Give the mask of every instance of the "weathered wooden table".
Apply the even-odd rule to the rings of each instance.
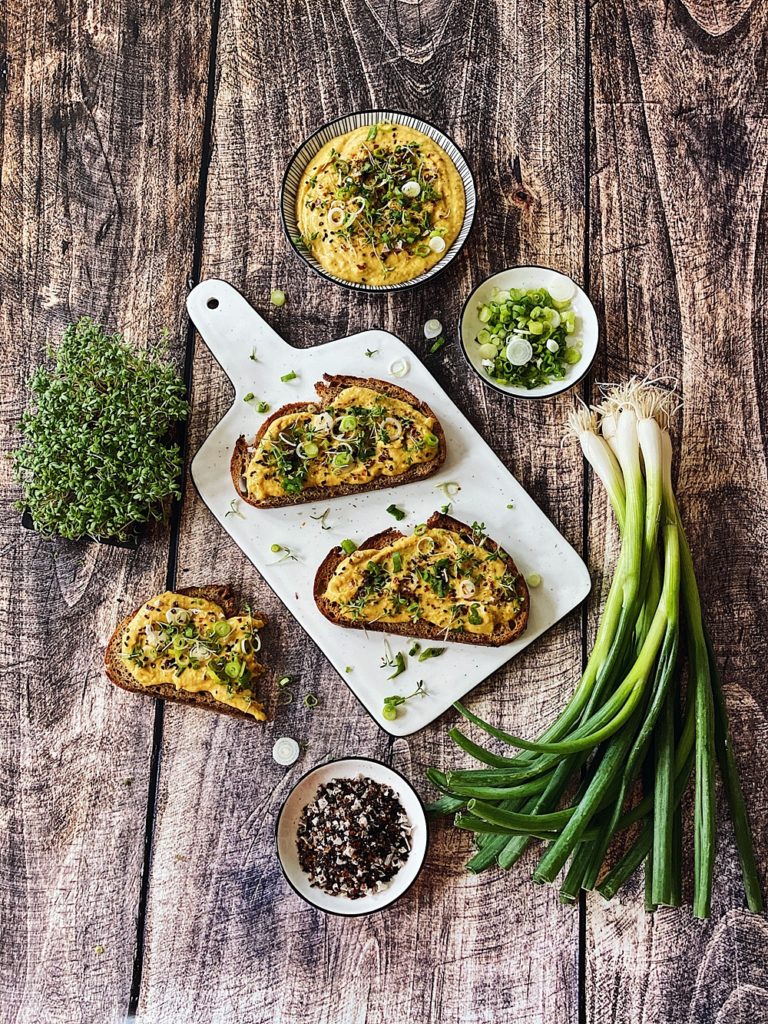
[[[3,112],[0,244],[4,447],[13,447],[26,376],[73,317],[86,311],[138,342],[166,326],[192,386],[191,455],[231,400],[223,375],[190,329],[183,309],[188,280],[220,275],[242,290],[290,342],[303,346],[379,324],[416,343],[427,316],[452,325],[468,288],[485,273],[520,261],[555,265],[584,281],[600,312],[603,343],[593,381],[658,367],[680,379],[683,399],[680,488],[721,661],[763,872],[768,861],[766,622],[766,329],[767,239],[766,3],[746,0],[600,0],[587,13],[579,0],[256,2],[248,0],[88,3],[19,0],[6,6],[0,56],[0,102]],[[46,543],[20,528],[7,486],[2,527],[2,680],[0,1018],[3,1024],[104,1024],[134,1015],[144,1024],[420,1022],[759,1022],[768,1020],[768,925],[745,912],[729,826],[720,838],[713,920],[698,924],[687,909],[644,915],[639,880],[609,904],[596,895],[572,910],[559,905],[556,891],[529,883],[530,859],[509,873],[463,874],[469,839],[437,827],[424,874],[410,896],[385,914],[346,922],[312,912],[283,883],[273,849],[273,821],[292,779],[269,756],[274,732],[307,739],[303,768],[330,752],[361,752],[394,762],[422,787],[424,767],[456,758],[442,723],[394,744],[377,728],[213,520],[188,482],[181,509],[133,553],[91,544]],[[276,197],[285,162],[302,137],[337,113],[376,104],[410,110],[442,125],[465,150],[478,182],[479,214],[470,245],[447,273],[425,289],[368,299],[320,282],[292,256],[279,228]],[[151,592],[213,579],[231,581],[272,615],[280,669],[302,676],[322,698],[322,710],[282,709],[277,725],[262,729],[176,706],[157,706],[111,688],[100,673],[104,645],[116,620]],[[437,377],[590,565],[596,583],[591,601],[474,693],[471,704],[483,715],[519,727],[555,715],[578,673],[615,545],[599,488],[592,489],[577,454],[559,447],[570,396],[539,404],[507,401],[468,376],[451,328],[451,342],[432,363]],[[267,304],[275,285],[289,294],[280,311]]]

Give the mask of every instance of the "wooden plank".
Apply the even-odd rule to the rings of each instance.
[[[7,358],[2,375],[2,448],[7,452],[19,443],[15,426],[27,397],[22,383],[66,324],[85,311],[139,343],[168,326],[175,353],[184,351],[184,285],[191,269],[209,29],[207,13],[178,4],[49,5],[22,1],[5,7],[3,44],[0,48],[0,98],[3,108],[0,238],[0,330]],[[154,714],[152,705],[115,689],[101,676],[103,649],[116,621],[147,594],[165,586],[169,528],[154,530],[135,553],[91,544],[47,543],[21,528],[6,458],[2,460],[3,515],[0,521],[0,572],[5,583],[0,601],[0,650],[3,664],[0,725],[4,739],[0,771],[0,1016],[3,1023],[124,1021],[132,980]]]
[[[768,571],[764,548],[755,542],[766,529],[765,423],[762,411],[766,377],[765,175],[767,153],[764,117],[765,4],[637,4],[606,0],[593,17],[592,53],[594,133],[592,266],[594,287],[604,308],[608,377],[657,367],[681,380],[684,408],[677,430],[679,452],[678,489],[731,709],[736,753],[741,769],[764,878],[768,864],[768,803],[765,792],[768,685],[765,674],[767,616],[760,594]],[[761,1021],[768,1019],[768,984],[765,973],[766,921],[745,911],[729,823],[720,837],[712,920],[693,922],[689,908],[645,916],[639,879],[609,905],[596,896],[588,901],[586,1002],[588,1019],[598,1022]],[[601,538],[594,533],[593,560],[600,556]],[[687,899],[693,867],[687,863]]]
[[[458,6],[447,2],[317,5],[262,8],[236,0],[225,0],[219,31],[213,158],[208,181],[203,274],[231,280],[293,344],[306,345],[376,324],[392,329],[424,354],[423,321],[438,314],[452,341],[432,362],[437,376],[573,543],[580,542],[582,500],[580,458],[561,459],[559,446],[567,399],[539,405],[506,402],[469,377],[457,346],[454,325],[465,294],[486,273],[526,259],[553,263],[580,276],[583,242],[583,25],[579,6],[568,2]],[[273,849],[273,817],[293,780],[327,751],[391,757],[422,790],[425,766],[457,760],[445,740],[445,722],[393,747],[369,719],[188,487],[179,562],[179,583],[231,579],[274,619],[265,645],[275,674],[300,674],[299,694],[311,688],[323,702],[313,715],[297,705],[279,711],[274,726],[251,728],[172,707],[166,711],[140,1015],[146,1021],[227,1019],[322,1024],[413,1020],[482,1021],[577,1019],[577,913],[560,909],[555,892],[529,885],[531,861],[508,877],[464,875],[468,843],[447,827],[436,827],[426,872],[408,898],[382,916],[344,922],[303,906],[282,881]],[[384,104],[412,110],[444,126],[465,149],[477,175],[481,204],[476,232],[465,256],[431,287],[384,298],[366,298],[322,283],[297,262],[280,233],[276,198],[284,166],[295,146],[318,124],[346,110]],[[472,698],[480,712],[517,726],[533,715],[554,716],[579,670],[579,617],[575,615]],[[231,391],[201,343],[195,354],[193,450],[231,402]],[[287,733],[312,744],[295,769],[285,774],[269,758],[273,738]],[[268,307],[269,291],[283,286],[289,299],[281,311]],[[558,130],[552,133],[552,108],[558,109]]]

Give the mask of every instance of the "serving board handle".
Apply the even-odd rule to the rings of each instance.
[[[189,315],[206,344],[233,384],[238,395],[252,381],[260,359],[268,349],[274,353],[277,348],[287,356],[294,351],[251,306],[235,288],[222,280],[210,279],[199,283],[188,295],[186,304]]]

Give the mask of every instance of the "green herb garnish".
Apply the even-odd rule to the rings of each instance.
[[[388,720],[393,720],[397,718],[398,714],[397,708],[418,695],[424,696],[427,693],[421,680],[417,684],[416,690],[412,693],[404,696],[398,695],[389,696],[384,698],[384,706],[382,712],[382,716]]]
[[[229,510],[225,514],[225,518],[231,515],[236,515],[243,519],[245,518],[239,508],[239,499],[231,499]]]
[[[341,547],[345,554],[349,555],[353,553],[357,548],[355,542],[349,539],[344,539],[341,543]]]
[[[118,335],[109,333],[86,316],[67,328],[53,358],[53,367],[40,366],[28,381],[34,404],[21,418],[22,446],[11,454],[14,474],[23,491],[18,507],[29,511],[36,529],[44,536],[128,540],[139,524],[164,517],[170,497],[180,498],[182,462],[179,446],[169,441],[169,434],[188,414],[184,385],[174,367],[165,362],[164,344],[152,345],[146,352],[135,350]]]
[[[288,382],[292,380],[297,378],[297,373],[292,370],[287,373],[281,376],[280,379],[283,382]]]
[[[388,514],[392,515],[398,522],[405,518],[406,513],[395,505],[391,504],[386,510]]]
[[[365,353],[366,357],[371,358],[377,354],[379,350],[367,349],[366,349]]]
[[[425,661],[431,658],[439,657],[445,652],[445,648],[429,647],[419,654],[418,660],[421,662]]]

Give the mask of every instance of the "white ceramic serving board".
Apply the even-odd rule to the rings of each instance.
[[[394,736],[406,736],[426,726],[580,603],[590,590],[590,577],[582,560],[532,500],[410,349],[395,336],[378,328],[306,349],[296,349],[283,341],[234,288],[221,280],[208,280],[195,287],[186,300],[190,318],[235,387],[234,403],[197,452],[190,471],[203,500],[381,727]],[[357,543],[395,524],[406,534],[447,501],[436,483],[456,480],[462,487],[452,502],[452,514],[465,523],[484,522],[489,535],[509,551],[523,574],[539,573],[543,583],[531,592],[531,611],[527,629],[519,640],[497,649],[449,643],[443,656],[420,663],[409,657],[407,671],[390,682],[381,666],[385,634],[338,627],[323,617],[312,600],[315,570],[329,550],[348,537]],[[388,490],[273,510],[256,509],[239,500],[239,515],[228,514],[236,494],[230,476],[230,456],[238,436],[253,437],[263,419],[243,397],[251,391],[274,410],[282,405],[315,398],[314,385],[326,373],[395,380],[388,367],[397,358],[407,358],[411,371],[396,381],[429,404],[445,429],[448,453],[443,468],[434,477]],[[422,679],[428,695],[410,700],[393,722],[381,716],[385,695],[411,693]],[[272,543],[289,547],[299,560],[282,562],[270,550]],[[408,513],[399,525],[384,510],[393,502]],[[408,638],[391,637],[392,651],[408,651]],[[327,530],[310,517],[328,508]],[[293,369],[298,377],[285,384],[279,378]],[[268,634],[265,638],[266,663],[270,663]],[[376,350],[374,357],[365,357],[366,349]]]

